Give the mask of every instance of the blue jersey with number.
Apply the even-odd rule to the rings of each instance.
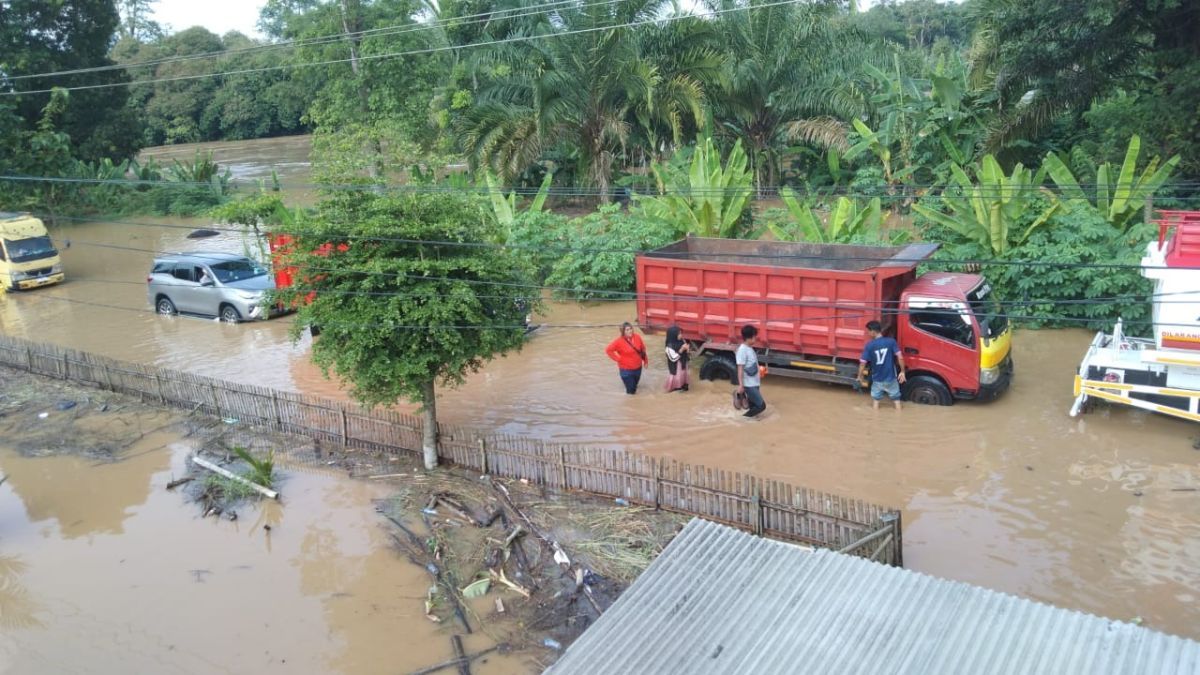
[[[865,345],[861,360],[869,365],[870,373],[871,382],[889,382],[897,379],[895,357],[900,356],[900,347],[894,338],[882,336],[872,340]]]

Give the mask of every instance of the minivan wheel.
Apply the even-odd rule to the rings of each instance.
[[[175,315],[177,311],[176,307],[172,301],[166,296],[160,296],[156,302],[156,310],[158,314],[165,315]]]
[[[926,405],[936,405],[947,406],[952,404],[953,400],[949,389],[936,377],[924,375],[908,377],[904,387],[905,398],[914,403]]]
[[[241,321],[241,316],[237,309],[230,305],[222,305],[220,312],[220,320],[227,323],[237,323]]]

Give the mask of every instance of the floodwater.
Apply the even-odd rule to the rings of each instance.
[[[328,673],[361,674],[409,672],[453,658],[447,632],[422,616],[427,574],[394,551],[369,500],[389,496],[385,486],[328,474],[316,469],[283,465],[282,503],[265,501],[256,507],[243,507],[238,521],[200,519],[197,507],[164,487],[171,478],[183,474],[190,443],[178,437],[149,436],[126,451],[127,460],[106,464],[75,456],[27,458],[0,446],[0,462],[8,478],[0,490],[0,673]],[[480,673],[529,672],[515,657],[495,657],[472,665]],[[489,637],[479,632],[465,638],[468,653],[490,646]]]
[[[614,367],[601,352],[621,321],[635,318],[631,303],[603,303],[590,306],[551,304],[545,323],[520,352],[491,362],[459,389],[439,393],[439,414],[446,421],[538,437],[631,449],[758,475],[903,508],[906,567],[1117,619],[1139,619],[1150,627],[1200,640],[1200,453],[1190,448],[1198,427],[1182,421],[1103,405],[1080,419],[1068,418],[1073,373],[1092,335],[1083,330],[1019,331],[1014,340],[1016,379],[1010,391],[993,403],[872,411],[867,397],[847,388],[769,377],[763,389],[770,408],[762,421],[744,421],[730,408],[728,384],[697,383],[689,393],[664,394],[660,336],[648,338],[652,364],[638,397],[624,396]],[[154,316],[145,297],[144,277],[151,255],[146,251],[103,248],[96,243],[155,250],[204,249],[242,250],[236,235],[194,243],[183,236],[202,220],[141,219],[166,226],[89,223],[56,234],[74,241],[65,254],[69,283],[0,300],[0,331],[112,356],[309,393],[344,398],[340,385],[324,379],[308,361],[306,338],[295,344],[288,338],[289,318],[235,326],[194,319]]]

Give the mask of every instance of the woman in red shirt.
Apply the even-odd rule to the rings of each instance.
[[[621,334],[607,346],[605,352],[618,365],[620,377],[625,386],[626,394],[635,395],[641,375],[643,366],[648,364],[648,358],[644,343],[639,335],[635,333],[633,327],[628,321],[621,325]]]

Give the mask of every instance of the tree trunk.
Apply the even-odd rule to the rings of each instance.
[[[434,380],[430,379],[422,385],[423,440],[423,452],[425,468],[430,471],[438,466],[438,446],[435,388]]]
[[[349,43],[350,51],[350,61],[352,72],[358,84],[358,90],[364,127],[370,127],[370,91],[361,74],[361,68],[359,60],[359,46],[361,41],[360,24],[360,17],[356,11],[353,22],[355,30],[351,31],[350,11],[346,0],[340,0],[343,29]],[[367,169],[371,179],[380,179],[385,172],[382,155],[383,151],[381,144],[377,137],[371,137],[368,142],[371,159]],[[357,0],[354,8],[358,9]],[[351,33],[360,33],[352,36]]]

